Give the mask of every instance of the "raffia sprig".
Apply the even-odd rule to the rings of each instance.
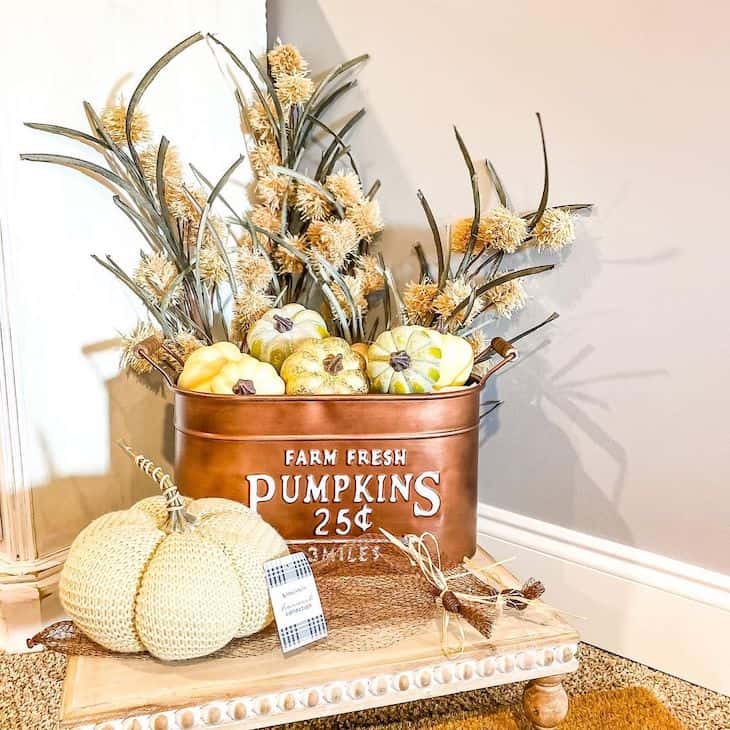
[[[441,645],[443,654],[452,659],[462,654],[466,643],[463,621],[466,621],[488,638],[501,605],[494,600],[485,600],[484,596],[453,590],[449,582],[460,576],[448,575],[443,569],[439,541],[431,532],[425,532],[419,536],[410,534],[400,540],[386,530],[381,528],[381,532],[389,542],[405,555],[413,566],[417,567],[427,582],[431,585],[442,608],[441,622]],[[480,604],[488,612],[476,610],[476,604]],[[455,639],[450,636],[452,625],[456,635]]]
[[[531,578],[520,588],[496,588],[486,580],[488,576],[494,579],[494,570],[515,558],[493,562],[486,566],[478,566],[468,558],[463,561],[466,572],[447,572],[443,569],[439,543],[435,535],[427,531],[419,535],[407,534],[400,540],[382,527],[380,531],[389,542],[407,557],[413,566],[418,568],[426,581],[432,586],[443,609],[441,638],[442,650],[447,657],[454,658],[463,653],[465,642],[463,619],[484,634],[484,616],[474,613],[469,604],[493,609],[492,617],[487,617],[487,631],[491,631],[491,625],[505,607],[521,611],[530,606],[537,606],[569,615],[538,600],[546,589],[540,581]],[[483,587],[483,591],[477,593],[458,590],[453,584],[466,577],[476,578]],[[453,642],[449,636],[453,619],[457,638]]]

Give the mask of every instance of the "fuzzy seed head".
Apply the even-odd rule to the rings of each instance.
[[[240,294],[235,298],[233,316],[231,321],[231,325],[233,332],[238,339],[244,340],[251,326],[263,316],[273,305],[274,299],[270,296],[261,292],[250,291]]]
[[[355,305],[356,308],[360,314],[364,314],[367,310],[368,305],[365,293],[363,280],[361,275],[346,275],[342,277],[346,288]],[[336,283],[332,283],[332,290],[345,315],[350,318],[352,314],[352,308],[350,304],[349,299],[340,284]]]
[[[171,291],[178,273],[176,265],[163,254],[154,253],[141,259],[133,274],[133,280],[154,303],[159,305],[168,293],[173,303],[179,300],[180,292],[179,284],[175,286],[175,291]]]
[[[311,96],[314,90],[314,84],[312,80],[303,74],[297,73],[293,74],[280,75],[276,82],[276,92],[282,107],[287,108],[291,106],[305,103]]]
[[[248,230],[242,230],[234,235],[234,240],[238,249],[242,252],[252,252],[254,247],[252,236]]]
[[[165,344],[169,346],[174,342],[174,349],[179,355],[184,362],[195,351],[205,344],[200,340],[191,332],[184,331],[177,334],[172,341],[166,339]]]
[[[151,364],[137,354],[137,348],[144,341],[151,337],[155,337],[155,346],[150,349],[149,355],[156,361],[160,345],[163,339],[161,331],[149,323],[140,321],[131,332],[122,336],[122,349],[120,363],[121,368],[139,375],[150,373],[152,369]]]
[[[463,278],[447,280],[442,289],[436,297],[433,304],[433,308],[444,320],[450,317],[456,310],[459,304],[472,295],[473,289],[470,283]],[[451,320],[452,326],[466,324],[473,320],[484,309],[484,301],[478,296],[471,307],[467,304],[456,313]]]
[[[307,72],[308,65],[296,47],[290,44],[279,44],[267,53],[270,72],[274,79],[278,80],[281,76]]]
[[[273,271],[270,262],[264,254],[255,252],[241,252],[236,261],[234,268],[234,273],[237,281],[239,281],[245,289],[257,292],[263,292],[267,289],[271,282],[273,277]]]
[[[166,188],[171,185],[182,184],[182,166],[176,147],[168,147],[165,155],[165,159],[163,169],[163,176]],[[157,172],[158,148],[154,146],[148,146],[139,153],[140,166],[143,174],[147,182],[154,188],[156,184]]]
[[[464,253],[467,248],[472,226],[472,218],[462,218],[453,223],[451,229],[451,250],[455,253]],[[487,244],[487,224],[481,219],[478,229],[473,251],[478,251],[484,249]]]
[[[228,280],[227,271],[224,260],[216,244],[208,241],[204,241],[200,249],[198,257],[198,263],[200,271],[200,276],[203,281],[211,285],[219,285]]]
[[[357,232],[358,238],[370,241],[374,235],[383,230],[384,226],[379,204],[375,201],[363,200],[346,209],[346,218],[353,223]]]
[[[498,206],[481,218],[478,228],[473,251],[478,252],[486,248],[491,248],[509,253],[514,253],[528,235],[527,224],[524,220],[503,206]],[[451,234],[451,249],[456,253],[464,253],[467,249],[472,227],[472,218],[463,218],[453,224]]]
[[[539,251],[546,248],[555,252],[576,239],[573,217],[569,212],[561,209],[546,209],[536,225],[534,231]]]
[[[260,202],[267,206],[272,210],[279,210],[281,206],[284,195],[290,185],[290,181],[288,177],[280,175],[266,175],[259,178],[256,184],[256,189]]]
[[[273,254],[280,272],[296,274],[303,272],[303,262],[285,248],[279,245],[275,246]],[[307,250],[307,241],[304,236],[287,234],[284,238],[290,247],[306,256]]]
[[[256,173],[261,176],[271,175],[270,168],[271,165],[281,165],[281,159],[280,152],[277,145],[270,141],[264,141],[256,146],[249,154],[249,159],[251,166]]]
[[[305,184],[299,184],[296,189],[296,193],[294,206],[304,220],[317,221],[325,220],[331,213],[331,205],[317,190]]]
[[[278,215],[275,215],[269,207],[265,205],[255,205],[249,213],[249,219],[254,225],[267,231],[274,233],[278,233],[281,226],[281,221]]]
[[[343,207],[347,208],[355,205],[362,200],[362,193],[361,182],[358,176],[353,172],[348,173],[340,172],[329,175],[326,180],[325,186],[333,195]]]
[[[188,188],[187,192],[182,186],[168,186],[166,189],[166,196],[169,209],[173,218],[195,224],[196,231],[201,215],[201,211],[205,206],[207,201],[207,197],[201,189],[196,187]]]
[[[486,227],[485,238],[486,246],[507,253],[514,253],[528,235],[527,222],[504,206],[499,206],[487,213],[483,220]]]
[[[119,146],[127,146],[126,127],[126,108],[121,102],[106,107],[103,111],[100,118],[103,127],[113,142]],[[152,136],[147,115],[137,108],[134,113],[131,129],[131,138],[134,145],[148,142]]]
[[[525,288],[520,279],[514,279],[489,290],[484,295],[485,299],[498,316],[510,318],[513,313],[523,308],[527,302],[528,298]]]
[[[330,263],[335,269],[341,269],[345,264],[349,256],[357,250],[358,239],[355,227],[349,220],[340,220],[332,219],[328,221],[311,223],[307,231],[307,237],[312,247]]]
[[[476,357],[488,347],[488,342],[482,330],[478,330],[465,337],[471,346],[475,357]]]
[[[415,324],[424,325],[429,323],[434,313],[434,301],[438,293],[438,286],[434,283],[429,281],[421,282],[410,281],[404,288],[402,298],[408,321],[411,324]]]
[[[246,115],[250,131],[259,142],[269,141],[273,143],[274,135],[271,125],[270,119],[265,107],[259,99],[257,98],[247,110]],[[265,96],[266,104],[273,118],[276,119],[275,105],[271,97]]]
[[[371,254],[366,254],[358,257],[356,263],[356,271],[362,277],[365,296],[371,294],[384,288],[385,284],[384,275],[378,258]]]

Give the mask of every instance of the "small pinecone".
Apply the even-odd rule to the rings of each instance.
[[[523,585],[522,593],[527,600],[535,600],[541,597],[545,591],[545,588],[541,581],[531,578]]]

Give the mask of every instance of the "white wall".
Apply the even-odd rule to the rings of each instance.
[[[151,486],[137,474],[113,444],[121,435],[156,459],[171,460],[172,426],[164,398],[117,374],[118,353],[112,340],[136,321],[136,302],[111,276],[90,259],[90,253],[114,255],[122,263],[132,266],[142,241],[103,187],[73,170],[19,161],[20,152],[54,152],[95,158],[91,149],[23,127],[23,121],[49,122],[86,129],[82,101],[87,100],[100,112],[107,100],[122,92],[127,100],[143,74],[162,53],[196,30],[216,32],[241,54],[262,51],[265,43],[265,10],[263,0],[168,1],[141,3],[130,0],[71,0],[61,3],[13,3],[4,8],[0,37],[0,85],[4,96],[0,111],[0,219],[7,288],[3,301],[3,356],[9,360],[12,341],[15,383],[7,382],[2,412],[17,397],[20,420],[19,442],[8,448],[15,425],[12,412],[5,424],[3,475],[19,490],[31,490],[37,554],[44,555],[65,548],[81,526],[101,512],[125,506]],[[155,127],[180,148],[183,159],[198,164],[209,177],[217,178],[243,150],[235,101],[204,41],[180,55],[156,80],[142,102]]]
[[[383,243],[391,261],[405,258],[413,240],[431,241],[414,192],[421,186],[443,224],[470,213],[470,192],[450,125],[456,122],[476,159],[492,158],[519,209],[535,206],[543,177],[534,111],[543,112],[552,170],[551,202],[595,202],[596,214],[578,226],[579,240],[560,260],[560,270],[528,283],[534,301],[504,329],[517,332],[555,309],[563,316],[550,330],[524,343],[522,362],[500,378],[489,392],[506,402],[490,420],[481,452],[480,496],[489,505],[718,571],[730,574],[730,500],[726,497],[730,467],[728,363],[730,314],[724,295],[730,281],[730,243],[724,214],[730,194],[730,148],[727,143],[728,96],[724,91],[730,68],[726,34],[730,8],[720,3],[641,2],[591,3],[563,0],[558,3],[424,0],[418,3],[377,0],[357,4],[335,0],[269,1],[269,34],[297,44],[318,69],[368,50],[373,58],[361,78],[360,97],[369,114],[354,142],[366,176],[383,178],[381,199],[389,231]],[[401,278],[409,276],[409,266],[400,264]]]

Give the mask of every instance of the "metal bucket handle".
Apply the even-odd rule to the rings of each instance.
[[[150,353],[154,353],[162,347],[165,348],[154,335],[147,338],[138,344],[133,353],[144,360],[162,376],[165,383],[169,386],[170,390],[174,390],[175,386],[175,382],[169,373],[153,359]]]
[[[496,337],[491,340],[491,347],[502,359],[491,368],[483,375],[478,384],[480,389],[484,386],[488,379],[504,366],[518,359],[519,355],[513,344],[500,337]],[[151,336],[138,344],[134,354],[143,359],[161,375],[171,390],[175,390],[175,382],[169,373],[151,357],[150,353],[155,351],[163,346],[155,336]]]
[[[500,369],[509,363],[518,359],[519,353],[513,344],[500,337],[496,337],[491,340],[491,347],[502,359],[486,372],[479,381],[479,389],[483,388],[487,380]]]

